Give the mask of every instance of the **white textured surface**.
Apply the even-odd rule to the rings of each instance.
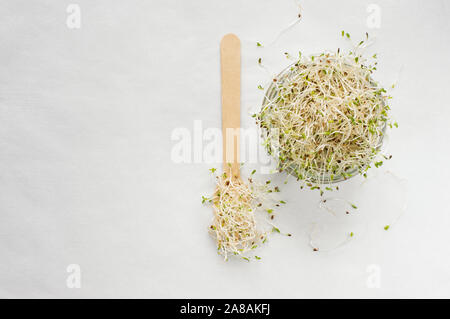
[[[270,49],[255,48],[255,41],[270,42],[280,30],[296,18],[297,9],[294,1],[229,0],[177,1],[77,1],[81,8],[82,29],[66,28],[67,1],[47,1],[3,0],[0,17],[0,297],[400,297],[450,297],[450,212],[448,206],[450,108],[448,102],[450,8],[447,1],[377,1],[382,11],[380,29],[369,30],[366,25],[368,1],[303,1],[303,21],[284,34]],[[170,158],[172,130],[177,127],[192,128],[194,119],[202,119],[204,127],[220,127],[220,86],[218,45],[222,35],[229,32],[237,33],[243,41],[243,66],[242,91],[243,127],[254,125],[245,110],[260,103],[262,93],[254,88],[268,79],[255,62],[259,56],[275,72],[288,64],[283,51],[313,53],[346,46],[339,34],[342,29],[349,31],[356,40],[367,31],[378,39],[368,52],[379,52],[380,62],[376,78],[388,86],[399,77],[399,84],[393,93],[393,112],[401,127],[390,135],[389,151],[395,156],[384,168],[407,180],[409,209],[387,233],[382,228],[389,216],[381,214],[390,203],[383,182],[371,182],[372,191],[363,193],[356,179],[342,186],[342,194],[355,199],[369,226],[348,245],[330,253],[314,253],[308,245],[307,226],[314,217],[318,194],[301,191],[295,182],[284,186],[282,195],[289,203],[276,219],[280,229],[294,233],[292,238],[275,236],[261,252],[262,262],[222,262],[206,230],[212,216],[210,209],[201,205],[200,196],[213,190],[207,171],[209,164],[174,164]],[[82,288],[73,290],[66,287],[66,266],[79,263],[82,273]],[[381,288],[367,288],[368,268],[373,263],[381,270]]]

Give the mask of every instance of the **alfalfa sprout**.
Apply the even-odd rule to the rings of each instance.
[[[214,218],[209,230],[211,234],[216,241],[218,253],[223,256],[227,261],[230,256],[238,256],[245,260],[249,261],[254,250],[266,242],[271,232],[281,232],[272,222],[276,209],[287,202],[280,200],[276,200],[274,193],[280,192],[277,186],[273,187],[269,181],[262,183],[253,180],[254,169],[251,175],[252,177],[245,181],[234,178],[225,173],[221,175],[215,175],[215,170],[211,170],[215,177],[216,181],[216,192],[210,197],[206,197],[202,196],[202,202],[207,202],[212,204],[214,212]],[[257,260],[262,258],[255,255],[253,257]]]
[[[381,146],[386,127],[399,126],[396,122],[391,121],[388,113],[390,109],[387,103],[390,98],[385,89],[379,86],[372,78],[372,74],[376,67],[376,62],[372,65],[357,51],[364,42],[362,40],[355,50],[346,54],[329,52],[305,57],[300,54],[297,61],[277,76],[267,90],[261,111],[255,115],[258,124],[262,129],[265,145],[270,153],[276,157],[279,171],[286,171],[309,185],[327,184],[348,178],[359,173],[363,175],[373,162],[377,168],[383,163],[375,160]],[[342,33],[348,37],[347,33]]]

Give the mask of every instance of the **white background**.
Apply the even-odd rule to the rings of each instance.
[[[69,29],[66,24],[68,1],[48,1],[2,0],[0,15],[0,297],[130,297],[227,298],[254,297],[289,298],[298,297],[450,297],[450,215],[448,204],[450,109],[448,102],[449,84],[449,3],[445,1],[301,1],[303,19],[280,37],[273,45],[257,49],[256,41],[268,44],[297,17],[298,7],[295,1],[228,0],[176,1],[77,1],[81,9],[81,29]],[[314,252],[308,242],[308,229],[317,214],[318,193],[302,191],[294,180],[283,186],[281,195],[288,203],[275,219],[281,230],[292,233],[293,237],[275,236],[258,253],[263,260],[249,263],[239,260],[223,262],[206,230],[212,219],[212,209],[201,204],[201,196],[213,192],[214,186],[208,171],[212,164],[175,164],[171,158],[173,129],[183,127],[192,131],[194,120],[202,120],[203,128],[220,127],[220,89],[219,42],[224,33],[235,32],[242,40],[242,127],[254,127],[249,111],[257,109],[263,94],[256,87],[271,80],[256,62],[260,56],[273,74],[289,64],[282,52],[309,54],[349,47],[349,42],[339,36],[344,28],[357,44],[367,31],[375,42],[366,52],[380,55],[376,79],[388,87],[398,80],[398,85],[393,91],[392,114],[401,126],[390,133],[388,149],[393,158],[367,181],[372,186],[362,187],[360,177],[343,184],[339,195],[358,203],[357,213],[366,221],[353,223],[355,235],[347,245],[330,252]],[[67,288],[67,265],[78,264],[81,268],[81,289]],[[380,29],[367,27],[368,4],[375,3],[381,8]],[[402,209],[394,200],[403,195],[407,197],[407,210],[388,231],[382,230]],[[396,183],[388,184],[387,171],[404,180],[405,194]],[[379,289],[372,285],[374,268],[379,275]]]

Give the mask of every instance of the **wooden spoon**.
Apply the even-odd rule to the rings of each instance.
[[[240,112],[240,73],[241,69],[240,46],[240,40],[235,34],[227,34],[222,39],[220,44],[221,62],[221,77],[222,99],[222,123],[223,145],[223,152],[224,172],[236,179],[240,179],[239,146]]]

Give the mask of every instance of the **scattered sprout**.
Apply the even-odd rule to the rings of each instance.
[[[390,225],[386,225],[384,228],[384,230],[386,230],[387,231],[390,227]]]
[[[256,42],[257,47],[262,47],[262,44],[260,42]]]

